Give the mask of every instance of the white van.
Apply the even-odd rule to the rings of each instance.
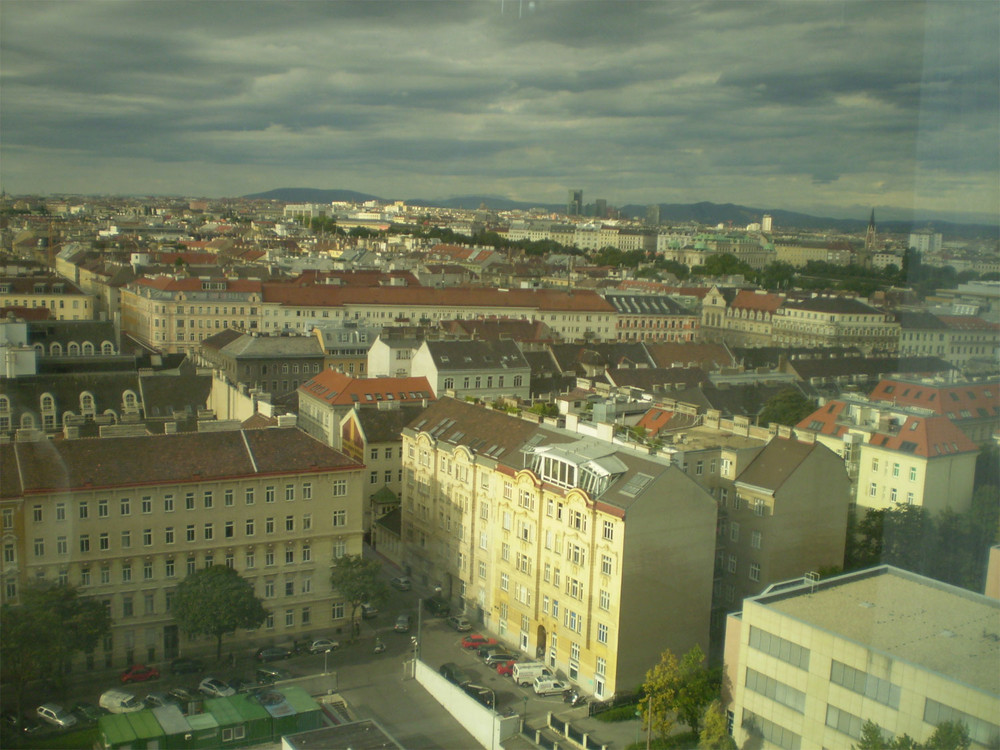
[[[541,676],[550,678],[554,677],[553,673],[541,662],[526,662],[522,663],[514,663],[512,670],[512,676],[514,683],[523,686],[530,686],[536,678]]]
[[[119,714],[143,710],[145,706],[133,694],[117,689],[112,689],[105,692],[100,696],[99,703],[100,707],[105,709],[113,714]]]
[[[533,683],[534,692],[538,695],[550,695],[563,693],[569,689],[569,684],[551,677],[540,676],[535,679]]]

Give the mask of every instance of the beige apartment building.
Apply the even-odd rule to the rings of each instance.
[[[51,319],[60,320],[94,320],[95,297],[82,291],[78,286],[57,275],[36,275],[34,276],[0,276],[0,307],[8,307],[32,309],[48,309]]]
[[[874,352],[889,353],[897,351],[899,344],[900,325],[891,314],[883,312],[856,299],[849,298],[817,296],[806,300],[784,302],[774,313],[772,324],[772,343],[777,346],[801,346],[856,347],[866,354]]]
[[[333,634],[349,625],[350,612],[330,585],[330,567],[335,558],[362,550],[362,465],[292,428],[115,438],[27,442],[0,445],[0,512],[2,523],[2,601],[16,604],[21,588],[38,579],[76,585],[82,595],[102,600],[112,615],[112,631],[97,651],[81,659],[87,666],[122,667],[137,661],[151,663],[212,649],[209,639],[192,640],[179,631],[170,614],[171,594],[178,583],[195,570],[215,564],[232,566],[251,582],[270,613],[263,627],[227,638],[223,646],[239,650],[267,643],[284,643],[316,633]]]
[[[598,699],[635,688],[667,647],[682,654],[697,643],[707,648],[717,507],[709,494],[669,461],[446,397],[433,404],[403,431],[404,471],[402,530],[404,567],[420,583],[438,588],[452,604],[512,648],[542,660]]]
[[[261,282],[250,280],[213,279],[161,276],[154,278],[140,278],[122,288],[120,298],[122,331],[130,334],[150,346],[167,353],[197,352],[200,342],[228,328],[249,332],[258,330],[261,301]]]
[[[872,720],[889,736],[906,734],[923,743],[945,721],[964,723],[975,748],[995,747],[1000,735],[1000,652],[998,648],[1000,601],[886,565],[819,581],[801,580],[745,600],[741,611],[728,617],[724,667],[731,693],[726,697],[730,730],[739,746],[793,750],[848,750],[857,745],[865,721]]]

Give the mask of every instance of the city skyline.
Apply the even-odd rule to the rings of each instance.
[[[998,15],[992,3],[607,3],[603,2],[337,3],[22,2],[5,3],[0,31],[2,159],[0,185],[10,193],[153,194],[237,196],[284,187],[341,188],[397,199],[486,194],[528,201],[565,204],[567,189],[583,189],[585,203],[599,197],[614,205],[711,201],[852,217],[871,205],[890,218],[893,210],[995,221],[1000,198]]]

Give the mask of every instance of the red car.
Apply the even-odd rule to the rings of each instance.
[[[511,661],[501,662],[496,665],[496,670],[499,675],[504,676],[512,676],[512,670],[515,663],[516,665],[516,661],[512,660]]]
[[[462,638],[461,643],[462,647],[466,649],[477,649],[481,647],[488,646],[497,645],[497,640],[493,638],[488,637],[478,634],[471,634]]]
[[[159,670],[154,667],[150,667],[140,664],[135,664],[128,668],[121,674],[120,679],[122,683],[137,682],[142,682],[153,679],[157,679],[161,676]]]

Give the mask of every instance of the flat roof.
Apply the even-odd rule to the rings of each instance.
[[[752,600],[759,605],[861,645],[926,669],[994,696],[1000,696],[1000,601],[890,566],[883,566],[820,581],[813,587],[806,585],[762,594]]]

